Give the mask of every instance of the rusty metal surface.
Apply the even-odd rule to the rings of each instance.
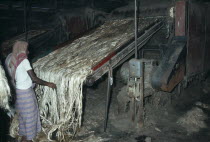
[[[186,31],[185,26],[186,28],[186,1],[178,1],[177,3],[176,1],[175,12],[176,10],[175,14],[176,12],[175,17],[175,36],[185,36]]]
[[[171,92],[173,90],[175,86],[181,82],[185,74],[185,65],[184,64],[180,65],[180,66],[176,71],[176,73],[172,75],[171,79],[169,80],[168,84],[162,84],[161,89],[162,90],[167,92]]]
[[[179,39],[172,41],[172,43],[170,47],[168,49],[166,53],[163,57],[160,64],[152,75],[151,82],[153,88],[155,89],[169,92],[172,91],[175,86],[184,78],[185,68],[184,61],[185,63],[185,53],[186,39],[180,39],[179,37]]]
[[[204,68],[205,50],[205,14],[206,16],[205,10],[205,6],[199,3],[194,3],[190,2],[189,5],[189,17],[188,29],[188,37],[187,56],[186,74],[188,77],[204,72]]]

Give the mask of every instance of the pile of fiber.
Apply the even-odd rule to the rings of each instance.
[[[5,110],[10,110],[9,104],[8,102],[11,95],[10,92],[10,88],[8,84],[8,81],[5,75],[5,72],[1,64],[1,61],[0,63],[0,108],[7,109]]]
[[[38,86],[36,90],[40,110],[40,114],[42,121],[43,130],[50,140],[52,133],[56,131],[56,135],[59,140],[60,141],[64,140],[65,136],[73,136],[81,125],[82,113],[83,84],[88,76],[91,75],[92,71],[91,68],[112,52],[116,50],[134,37],[134,24],[133,20],[115,20],[113,21],[107,21],[106,23],[89,34],[84,36],[61,48],[40,59],[33,64],[34,69],[38,77],[47,81],[54,82],[57,86],[57,90],[53,90],[48,87],[42,86]],[[144,29],[154,22],[154,18],[149,20],[141,20],[139,26],[140,31]]]
[[[197,107],[194,107],[190,110],[180,118],[178,119],[177,123],[181,125],[182,127],[186,128],[186,129],[189,134],[197,132],[199,132],[199,130],[203,128],[207,128],[207,126],[205,122],[205,121],[208,117],[207,116],[203,111],[201,108]]]

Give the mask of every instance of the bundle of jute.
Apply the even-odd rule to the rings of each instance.
[[[8,84],[8,81],[5,75],[5,72],[1,64],[1,61],[0,64],[0,107],[7,110],[10,110],[9,103],[9,99],[11,95],[10,92],[10,88]]]
[[[47,87],[39,86],[36,88],[36,92],[40,110],[40,116],[42,120],[42,125],[44,133],[47,135],[49,140],[50,140],[53,132],[56,132],[56,135],[59,141],[64,141],[65,136],[73,136],[81,125],[82,113],[82,107],[83,85],[86,79],[92,72],[91,68],[111,53],[119,48],[134,37],[134,27],[133,20],[115,20],[113,21],[108,21],[104,24],[92,32],[86,35],[59,49],[40,59],[33,64],[34,70],[36,72],[37,76],[45,80],[56,83],[57,86],[57,90],[53,90]],[[143,29],[152,23],[155,19],[149,20],[141,20],[139,27],[139,31]]]

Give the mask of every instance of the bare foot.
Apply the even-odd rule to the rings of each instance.
[[[26,140],[26,137],[24,135],[21,140],[21,142],[34,142],[31,140]]]

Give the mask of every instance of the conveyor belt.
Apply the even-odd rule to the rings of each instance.
[[[57,92],[44,86],[39,86],[36,88],[36,92],[40,108],[40,114],[43,121],[42,122],[48,129],[43,128],[46,133],[50,135],[52,131],[50,130],[55,130],[62,134],[66,130],[73,130],[72,134],[75,134],[77,127],[81,125],[83,94],[83,85],[87,79],[88,76],[92,77],[89,82],[92,83],[98,79],[108,71],[109,62],[112,67],[115,67],[121,63],[127,58],[133,54],[134,48],[134,20],[125,19],[121,20],[113,20],[107,21],[102,25],[92,31],[88,34],[81,37],[67,44],[36,61],[33,65],[34,70],[38,77],[50,82],[54,82],[57,86]],[[138,43],[140,47],[146,43],[152,35],[162,27],[162,23],[157,21],[156,19],[142,19],[139,23],[139,34]]]
[[[93,73],[87,79],[86,83],[87,85],[91,85],[105,74],[107,73],[110,67],[115,68],[121,64],[129,58],[134,54],[134,38],[133,38],[120,48],[115,51],[111,53],[105,58],[96,65],[92,67]],[[163,22],[161,21],[156,21],[147,27],[145,30],[138,34],[137,45],[138,45],[138,49],[141,49],[147,42],[156,32],[162,28],[163,24]]]

